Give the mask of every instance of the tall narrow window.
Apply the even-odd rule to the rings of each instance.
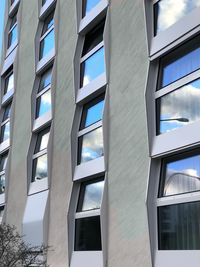
[[[2,223],[4,211],[4,206],[0,206],[0,225]]]
[[[5,191],[5,171],[7,162],[8,154],[8,153],[1,155],[0,158],[0,194],[4,193]]]
[[[78,164],[86,162],[102,156],[104,155],[103,148],[103,140],[102,123],[102,119],[104,104],[104,95],[103,95],[90,102],[83,107],[82,117],[81,119],[79,135],[78,144]]]
[[[96,180],[87,182],[83,182],[81,185],[78,203],[77,208],[75,224],[75,244],[74,251],[97,251],[102,249],[101,240],[100,212],[101,205],[104,186],[104,181],[103,177]]]
[[[104,51],[103,34],[105,21],[102,21],[102,22],[86,35],[85,38],[81,61],[81,74],[80,87],[82,87],[86,85],[99,76],[105,72],[105,58]]]
[[[157,134],[168,132],[200,120],[200,113],[199,109],[200,103],[200,82],[198,70],[200,69],[200,48],[199,44],[200,36],[162,58],[160,62],[160,72],[159,76],[158,89],[156,93],[157,115]]]
[[[4,95],[8,93],[10,91],[14,89],[14,77],[13,70],[11,70],[7,75],[5,78],[4,93]]]
[[[101,0],[83,0],[82,4],[83,8],[82,12],[83,16],[83,17],[89,13]]]
[[[47,154],[47,149],[49,138],[49,134],[50,128],[47,128],[39,133],[38,135],[34,153],[33,158],[33,163],[32,182],[34,182],[48,177],[48,173]]]
[[[54,35],[54,17],[53,19],[54,13],[51,13],[46,19],[44,22],[43,30],[42,31],[42,35],[40,39],[40,52],[39,59],[41,59],[47,55],[54,47],[55,46]]]
[[[11,103],[9,104],[5,107],[4,115],[3,116],[3,120],[1,124],[1,130],[0,143],[1,143],[9,139],[10,137],[10,117],[11,107]]]
[[[0,3],[0,57],[1,59],[2,50],[2,46],[3,42],[2,41],[3,39],[4,25],[5,9],[5,6],[6,0],[1,0]]]
[[[158,238],[159,242],[158,246],[160,250],[200,250],[200,244],[199,218],[200,210],[200,151],[198,150],[185,153],[167,158],[163,160],[162,165],[161,178],[159,191],[158,206]],[[181,194],[185,196],[180,198]],[[169,197],[173,195],[173,199]]]
[[[51,77],[52,69],[50,69],[44,73],[41,78],[39,87],[36,99],[36,118],[40,117],[51,110]]]
[[[10,48],[12,44],[13,45],[17,40],[17,15],[16,15],[12,18],[9,31],[8,36],[8,48]]]

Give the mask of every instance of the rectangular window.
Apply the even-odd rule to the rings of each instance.
[[[82,13],[83,11],[83,17],[89,13],[101,0],[83,0],[83,8]]]
[[[103,34],[104,30],[105,20],[103,20],[94,28],[88,33],[86,34],[82,53],[81,64],[80,86],[81,87],[85,86],[102,74],[105,72],[105,57],[104,53]]]
[[[47,153],[47,149],[49,138],[50,129],[48,128],[39,133],[38,135],[34,153],[33,158],[33,167],[32,178],[32,182],[34,182],[48,177],[48,172]]]
[[[5,193],[5,171],[7,162],[8,154],[9,153],[4,153],[6,154],[1,155],[0,160],[0,194]]]
[[[5,141],[10,138],[10,117],[11,107],[11,103],[5,107],[4,115],[3,116],[3,120],[1,124],[1,130],[0,143],[4,142]]]
[[[40,39],[40,52],[39,59],[41,59],[47,55],[54,47],[55,46],[54,33],[54,21],[53,17],[54,15],[53,13],[49,15],[49,16],[44,22],[43,28],[42,35]]]
[[[14,76],[13,69],[5,78],[4,93],[4,95],[10,91],[14,89]]]
[[[2,223],[4,211],[4,206],[0,206],[0,225]]]
[[[102,250],[101,239],[101,237],[100,216],[96,216],[92,217],[88,217],[79,219],[76,219],[75,224],[75,246],[74,250],[77,251],[97,251]]]
[[[178,21],[191,12],[191,11],[200,6],[200,1],[194,0],[181,0],[177,1],[171,0],[161,0],[154,4],[154,35],[156,35],[172,26],[173,25]]]
[[[200,218],[200,201],[196,202],[193,202],[177,204],[176,205],[164,206],[158,208],[158,230],[159,250],[200,250],[200,230],[199,226]]]
[[[38,93],[36,97],[36,118],[40,117],[51,110],[51,75],[52,69],[50,69],[42,75],[39,88],[38,91]]]
[[[16,15],[12,18],[10,28],[8,34],[8,44],[7,48],[10,48],[12,44],[13,45],[17,39],[17,17]]]

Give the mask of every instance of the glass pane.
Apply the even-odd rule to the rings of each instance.
[[[1,127],[1,143],[5,141],[10,138],[10,122],[9,121]]]
[[[86,85],[97,77],[105,72],[105,64],[104,53],[104,49],[103,47],[100,49],[95,53],[83,62],[81,66],[82,71],[81,86],[82,87]]]
[[[101,21],[103,22],[98,23],[98,25],[92,30],[87,34],[86,33],[84,44],[82,55],[83,56],[93,49],[95,47],[101,42],[103,41],[103,35],[105,20]]]
[[[200,67],[200,49],[199,47],[195,49],[191,51],[186,54],[184,49],[183,48],[184,54],[184,55],[180,57],[172,57],[172,60],[166,64],[163,64],[162,71],[162,81],[161,85],[162,87],[166,86],[187,75],[199,69]],[[199,46],[199,43],[197,42],[196,47],[197,45]]]
[[[42,7],[46,2],[48,0],[42,0]]]
[[[84,16],[94,8],[101,0],[84,0],[85,2],[85,8],[84,6],[85,10],[83,10],[83,16]]]
[[[185,16],[200,5],[200,1],[198,0],[161,0],[156,3],[157,16],[155,18],[156,28],[155,35],[160,32],[165,30]]]
[[[82,115],[80,129],[83,129],[101,120],[102,120],[103,111],[104,103],[104,96],[102,97],[101,95],[101,97],[94,100],[95,101],[90,102],[84,106]]]
[[[157,102],[158,111],[159,117],[159,124],[158,135],[184,126],[200,120],[200,79],[198,79],[160,98]]]
[[[51,110],[51,90],[49,90],[47,91],[39,97],[37,99],[37,109],[38,109],[36,118],[41,117],[43,115],[47,112]]]
[[[1,59],[2,49],[3,39],[4,25],[5,9],[5,5],[6,1],[5,0],[1,0],[0,3],[0,57]]]
[[[0,176],[0,194],[5,193],[5,174],[4,174]]]
[[[14,45],[14,43],[17,39],[17,25],[15,25],[15,26],[10,32],[8,38],[8,49],[13,43]]]
[[[158,207],[158,220],[159,228],[158,226],[159,250],[200,250],[200,229],[199,225],[200,219],[200,202],[191,202],[189,203],[179,204],[168,206]]]
[[[0,224],[2,221],[4,210],[4,206],[0,206]]]
[[[81,186],[80,194],[79,198],[78,207],[78,212],[84,211],[88,210],[99,209],[101,205],[103,191],[104,185],[104,181],[95,181],[97,182],[83,183]]]
[[[10,118],[11,106],[11,105],[12,104],[10,104],[6,106],[3,117],[3,121],[8,120],[6,119]]]
[[[39,133],[38,136],[36,145],[34,153],[39,153],[37,152],[44,150],[42,149],[46,149],[48,144],[49,138],[49,131],[50,129],[49,128]]]
[[[5,85],[4,94],[5,94],[10,91],[14,88],[14,74],[12,73],[7,77],[6,77],[5,81]]]
[[[54,30],[53,30],[49,32],[41,42],[40,47],[40,59],[46,56],[54,47]]]
[[[100,217],[98,216],[93,216],[95,217],[90,217],[78,219],[76,219],[75,224],[75,251],[98,251],[102,249],[101,242],[101,234],[100,221]]]
[[[39,180],[40,180],[47,177],[48,176],[47,173],[47,154],[45,154],[41,156],[35,159],[34,158],[33,165],[33,173],[32,182]]]
[[[0,172],[4,171],[6,167],[8,155],[7,153],[5,154],[2,156],[1,155],[0,162]]]
[[[79,144],[80,152],[79,151],[80,155],[81,153],[79,163],[83,163],[97,158],[103,156],[103,138],[102,127],[99,128],[84,135],[83,137],[79,138]]]
[[[51,27],[54,23],[54,19],[53,18],[54,14],[52,14],[54,13],[50,14],[48,18],[45,20],[43,28],[42,35],[44,35],[48,30],[48,29],[52,28]]]
[[[38,92],[42,91],[43,89],[51,84],[51,79],[52,69],[50,69],[44,73],[41,78]]]
[[[48,143],[49,139],[49,134],[51,133],[48,132],[42,136],[41,141],[40,147],[40,151],[47,148]]]
[[[200,190],[200,155],[193,155],[195,156],[190,156],[186,157],[186,155],[184,158],[176,160],[170,160],[170,162],[164,163],[163,170],[163,184],[161,190],[160,196],[166,196],[173,195],[190,192]]]

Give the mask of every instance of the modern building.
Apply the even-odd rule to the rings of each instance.
[[[199,267],[200,257],[200,81],[200,0],[26,0],[7,0],[5,13],[0,9],[0,17],[4,16],[3,37],[0,72],[1,77],[0,90],[0,220],[16,226],[27,242],[33,245],[48,244],[54,249],[48,253],[47,260],[51,267],[152,267]]]

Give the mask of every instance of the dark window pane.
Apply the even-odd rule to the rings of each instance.
[[[42,0],[42,7],[46,2],[48,0]]]
[[[6,193],[5,192],[5,174],[1,174],[3,175],[0,175],[0,194]]]
[[[103,21],[100,23],[92,30],[87,34],[86,33],[84,44],[82,55],[83,56],[93,49],[95,47],[101,42],[103,41],[103,34],[105,21]]]
[[[103,191],[104,185],[104,179],[103,181],[101,177],[101,180],[93,181],[82,183],[79,198],[77,211],[79,212],[89,210],[99,209],[101,205]]]
[[[5,78],[5,82],[4,93],[5,94],[10,91],[14,88],[14,76],[13,72],[11,73]]]
[[[52,29],[45,37],[41,42],[40,45],[40,59],[46,56],[54,47],[54,30]]]
[[[4,206],[0,206],[0,224],[2,222],[4,210]]]
[[[181,0],[177,1],[171,0],[160,0],[154,5],[156,5],[157,13],[155,17],[155,23],[157,27],[156,28],[155,35],[160,32],[165,30],[174,24],[200,5],[200,1],[194,0]]]
[[[102,127],[100,127],[90,132],[79,138],[79,155],[78,164],[83,163],[97,158],[103,156],[103,138]]]
[[[13,26],[13,28],[10,32],[8,36],[8,49],[13,43],[14,45],[14,43],[17,39],[17,23],[14,28]]]
[[[158,135],[184,126],[200,120],[200,79],[192,82],[160,98],[157,102],[158,125]]]
[[[93,216],[95,217],[90,217],[78,219],[76,219],[75,224],[75,251],[98,251],[102,249],[101,244],[101,234],[100,221],[100,217],[98,216]]]
[[[185,45],[182,46],[170,54],[164,57],[161,61],[161,87],[162,87],[166,86],[187,75],[199,69],[200,67],[200,55],[199,40],[199,36],[198,38],[193,40]]]
[[[83,17],[93,9],[101,0],[83,0]]]
[[[81,121],[80,129],[83,129],[93,124],[102,119],[104,103],[104,96],[102,96],[90,102],[83,107],[83,111]]]
[[[51,84],[51,78],[52,70],[51,68],[43,74],[41,78],[39,87],[38,92],[42,91],[43,89]]]
[[[82,87],[88,84],[93,80],[105,72],[105,64],[104,51],[104,47],[103,47],[100,49],[84,61],[81,65],[81,87]]]
[[[40,117],[46,113],[51,110],[51,90],[49,90],[47,91],[39,97],[38,96],[37,101],[36,108],[37,106],[36,118]]]
[[[1,128],[1,136],[0,141],[1,143],[9,139],[10,137],[10,123],[8,120],[8,122],[4,124]]]
[[[158,208],[158,235],[159,245],[158,243],[159,250],[200,250],[200,202],[189,202],[191,203],[186,203],[173,205],[169,206],[163,206]]]
[[[44,178],[48,177],[47,172],[47,154],[45,154],[33,160],[33,173],[32,182],[34,182],[38,180],[40,180]]]
[[[46,33],[51,27],[54,23],[54,19],[53,18],[54,14],[52,14],[54,13],[50,14],[48,18],[44,21],[43,32],[42,30],[42,35]]]
[[[196,155],[191,155],[191,153],[185,153],[187,154],[179,155],[174,158],[163,160],[162,179],[160,191],[160,197],[165,196],[173,195],[195,191],[200,190],[200,157],[199,153]]]
[[[4,171],[6,167],[8,155],[7,153],[3,155],[2,155],[0,159],[0,172]]]
[[[38,134],[37,143],[36,142],[35,152],[33,153],[37,153],[47,148],[49,139],[49,133],[50,129],[48,127],[47,129],[43,131]]]

